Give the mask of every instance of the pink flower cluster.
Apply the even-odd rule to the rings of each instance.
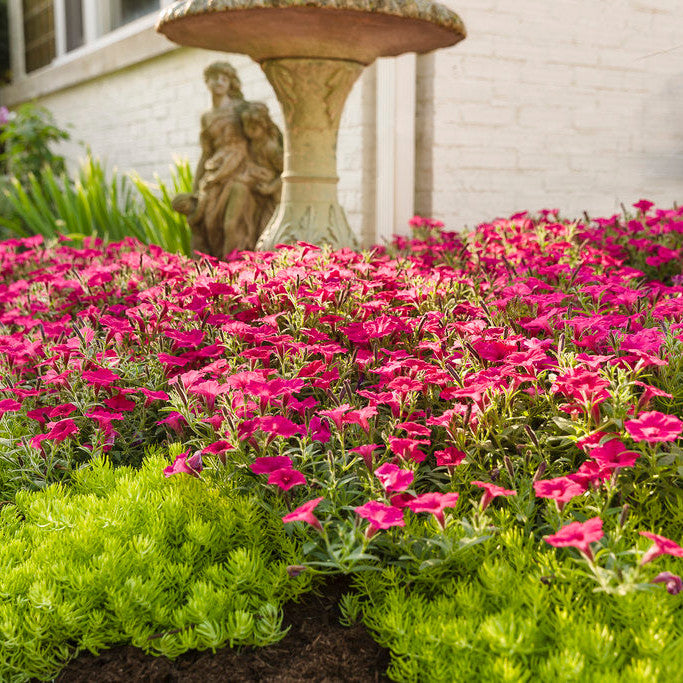
[[[666,341],[683,341],[683,286],[675,279],[648,279],[656,268],[665,276],[683,262],[676,240],[683,231],[683,209],[659,210],[643,200],[630,222],[614,217],[582,223],[561,222],[551,210],[534,219],[525,213],[479,225],[468,237],[443,231],[437,222],[414,217],[414,237],[397,237],[393,245],[362,254],[347,250],[331,252],[303,243],[272,252],[244,254],[230,262],[192,261],[134,242],[45,248],[40,238],[0,242],[0,421],[30,424],[26,445],[43,453],[75,443],[107,451],[118,448],[142,424],[148,440],[171,438],[192,446],[164,471],[198,476],[204,461],[238,462],[256,475],[252,479],[305,498],[322,492],[312,459],[344,462],[368,497],[354,508],[374,532],[404,523],[405,510],[433,515],[440,525],[459,499],[452,483],[471,466],[479,479],[470,483],[482,490],[479,511],[486,511],[496,497],[516,495],[513,473],[506,488],[489,476],[478,438],[498,437],[508,417],[518,425],[517,405],[539,405],[573,426],[575,466],[533,483],[535,498],[552,500],[561,513],[645,465],[644,453],[667,448],[683,434],[683,421],[657,409],[670,394],[641,380],[668,363]],[[610,417],[618,388],[613,379],[619,370],[633,386],[622,430]],[[597,521],[586,531],[575,526],[554,541],[576,538],[586,555],[599,529]],[[322,495],[287,515],[287,521],[312,521]],[[503,446],[491,457],[516,457],[514,446]],[[640,269],[627,263],[638,256]]]

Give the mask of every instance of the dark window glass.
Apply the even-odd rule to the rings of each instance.
[[[115,0],[115,4],[120,6],[114,8],[112,25],[112,29],[130,22],[144,15],[157,10],[161,7],[159,0]],[[121,10],[116,13],[116,9]]]
[[[66,36],[66,51],[70,51],[84,44],[83,9],[82,0],[65,0],[65,14]]]
[[[30,72],[51,63],[55,56],[55,44],[53,0],[22,0],[26,71]]]

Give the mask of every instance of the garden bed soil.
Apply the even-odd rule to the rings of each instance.
[[[238,650],[227,647],[215,652],[188,652],[175,660],[149,655],[131,646],[119,646],[103,652],[98,656],[83,654],[72,661],[55,680],[59,683],[116,683],[122,682],[169,683],[204,683],[234,681],[271,681],[279,683],[305,681],[332,683],[388,681],[385,672],[389,663],[389,651],[378,646],[363,626],[344,627],[339,622],[338,599],[348,588],[348,583],[341,578],[327,584],[323,595],[307,594],[297,603],[290,603],[285,608],[284,623],[291,627],[286,637],[277,644],[263,648]]]

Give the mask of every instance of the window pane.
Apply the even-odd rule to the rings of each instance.
[[[65,14],[66,36],[66,50],[70,51],[84,44],[83,9],[81,0],[65,0]]]
[[[30,72],[51,63],[55,56],[55,46],[53,0],[22,0],[23,12],[23,21],[25,48],[26,71]]]
[[[125,24],[151,12],[156,11],[160,9],[160,0],[111,0],[111,30]]]

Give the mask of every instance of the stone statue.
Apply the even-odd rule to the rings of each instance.
[[[280,176],[283,166],[283,145],[281,133],[270,117],[265,104],[244,101],[239,79],[233,67],[228,62],[215,62],[208,66],[203,74],[212,96],[212,108],[202,115],[200,139],[202,153],[195,174],[193,192],[176,195],[173,200],[173,209],[186,215],[192,234],[192,247],[195,252],[202,252],[223,259],[234,250],[254,249],[257,239],[270,219],[279,201],[281,186]]]

